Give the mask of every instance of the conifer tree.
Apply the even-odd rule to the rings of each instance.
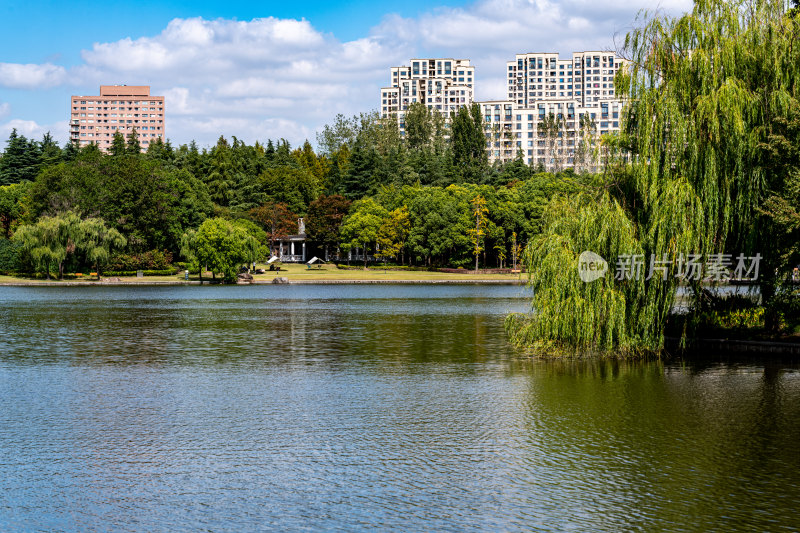
[[[141,147],[138,138],[138,134],[135,128],[132,128],[131,132],[128,134],[125,153],[131,155],[137,155],[137,156],[141,154]]]
[[[19,135],[16,129],[13,129],[9,137],[5,151],[0,162],[0,185],[6,185],[18,183],[24,180],[34,180],[39,170],[39,159],[40,155],[37,143],[30,141],[23,135]]]
[[[114,134],[111,145],[109,149],[109,153],[113,156],[118,157],[124,155],[126,152],[126,144],[125,139],[122,133],[118,129]]]

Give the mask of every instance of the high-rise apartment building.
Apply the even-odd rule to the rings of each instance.
[[[469,60],[448,58],[435,58],[433,59],[412,59],[409,66],[392,67],[390,74],[390,86],[381,89],[381,98],[380,115],[384,117],[393,115],[397,117],[402,135],[405,128],[405,112],[412,103],[419,102],[447,117],[462,106],[471,105],[473,101],[473,89],[475,77],[475,67],[471,65]]]
[[[619,131],[622,103],[617,97],[613,78],[625,61],[610,52],[586,51],[573,53],[570,59],[562,59],[555,53],[535,53],[517,54],[515,60],[507,62],[507,99],[478,102],[483,112],[487,152],[490,162],[507,162],[521,154],[528,164],[553,169],[581,166],[591,171],[598,160],[591,153],[600,135]],[[381,89],[381,116],[396,114],[402,131],[404,127],[404,112],[412,102],[420,102],[447,115],[461,106],[472,104],[474,91],[475,69],[467,60],[439,59],[414,60],[409,67],[391,68],[392,86]]]
[[[125,138],[135,129],[140,144],[144,150],[157,138],[163,139],[165,129],[164,96],[150,96],[150,86],[109,85],[100,87],[100,96],[71,96],[70,140],[81,147],[94,142],[102,151],[107,151],[116,132],[121,132]]]
[[[507,62],[508,92],[508,99],[525,108],[532,108],[541,102],[569,100],[582,107],[598,107],[597,102],[615,99],[614,78],[623,61],[611,52],[575,52],[570,59],[563,60],[555,53],[537,53],[517,54],[515,60]]]
[[[528,164],[543,167],[551,170],[579,166],[589,170],[596,170],[597,158],[593,152],[599,136],[619,131],[622,103],[617,97],[613,79],[624,61],[611,52],[586,51],[573,53],[571,59],[562,60],[556,53],[535,53],[517,54],[515,60],[507,62],[508,101],[498,102],[481,102],[486,130],[487,150],[490,161],[508,162],[520,153]]]

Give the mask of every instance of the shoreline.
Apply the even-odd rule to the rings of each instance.
[[[800,357],[800,343],[792,340],[758,340],[715,338],[700,338],[692,339],[691,344],[684,349],[679,348],[680,339],[675,337],[665,337],[665,350],[673,356],[694,358],[701,358],[708,353],[725,353],[732,356],[772,356],[785,357],[790,356],[795,360]]]
[[[437,280],[395,280],[346,279],[342,280],[289,280],[285,282],[277,282],[270,280],[257,280],[252,283],[235,283],[224,285],[220,283],[207,281],[202,282],[203,286],[224,286],[281,285],[360,285],[364,284],[385,285],[516,285],[524,286],[526,282],[521,280],[476,279],[472,280],[455,280],[451,279]],[[6,282],[0,282],[0,287],[79,287],[100,286],[104,287],[119,286],[201,286],[201,281],[192,280],[187,281],[183,280],[167,281],[162,280],[146,281],[47,281],[30,280],[32,281]]]

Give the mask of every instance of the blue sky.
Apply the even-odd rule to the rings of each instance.
[[[202,145],[211,145],[220,134],[235,135],[248,142],[284,137],[294,144],[316,137],[314,133],[338,113],[352,114],[377,108],[379,88],[387,82],[389,67],[407,63],[411,57],[469,57],[476,66],[477,98],[504,98],[504,63],[523,51],[613,50],[634,22],[638,10],[658,7],[674,14],[689,8],[687,0],[671,0],[657,4],[623,5],[611,0],[497,0],[381,3],[373,1],[329,2],[157,1],[101,2],[75,1],[15,2],[0,8],[0,136],[5,139],[12,127],[36,138],[49,129],[60,142],[66,141],[68,101],[72,94],[96,95],[100,84],[152,85],[153,93],[167,96],[167,136],[177,145],[195,139]]]

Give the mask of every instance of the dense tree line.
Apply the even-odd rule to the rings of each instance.
[[[262,248],[248,246],[263,256],[275,251],[278,240],[297,231],[298,217],[304,217],[310,243],[321,254],[345,256],[356,248],[364,258],[425,266],[466,266],[476,261],[487,267],[506,267],[513,255],[512,246],[536,233],[544,205],[556,194],[573,192],[593,178],[566,171],[557,176],[533,172],[520,158],[504,166],[489,166],[483,147],[483,126],[478,106],[465,107],[452,117],[451,126],[422,105],[413,106],[407,121],[409,136],[402,137],[394,120],[381,120],[375,113],[346,118],[340,115],[318,135],[316,152],[308,141],[295,149],[284,139],[249,145],[236,138],[220,138],[215,146],[201,150],[193,143],[175,148],[168,142],[155,141],[142,154],[134,133],[126,139],[117,134],[108,154],[91,145],[79,149],[70,144],[61,149],[48,134],[38,142],[12,131],[0,162],[0,227],[4,239],[0,251],[17,247],[19,268],[47,268],[18,243],[9,242],[19,227],[33,225],[44,218],[71,213],[83,219],[99,219],[125,238],[126,245],[115,251],[114,264],[131,264],[156,252],[182,261],[201,261],[197,246],[189,246],[207,220],[215,220],[214,231],[234,235],[243,223]],[[478,195],[486,201],[485,231],[470,237],[473,221],[472,202]],[[80,254],[67,254],[58,264],[60,272],[90,267]],[[0,270],[14,270],[8,260],[0,262]],[[206,245],[202,261],[210,261]],[[219,221],[234,223],[233,230]]]

